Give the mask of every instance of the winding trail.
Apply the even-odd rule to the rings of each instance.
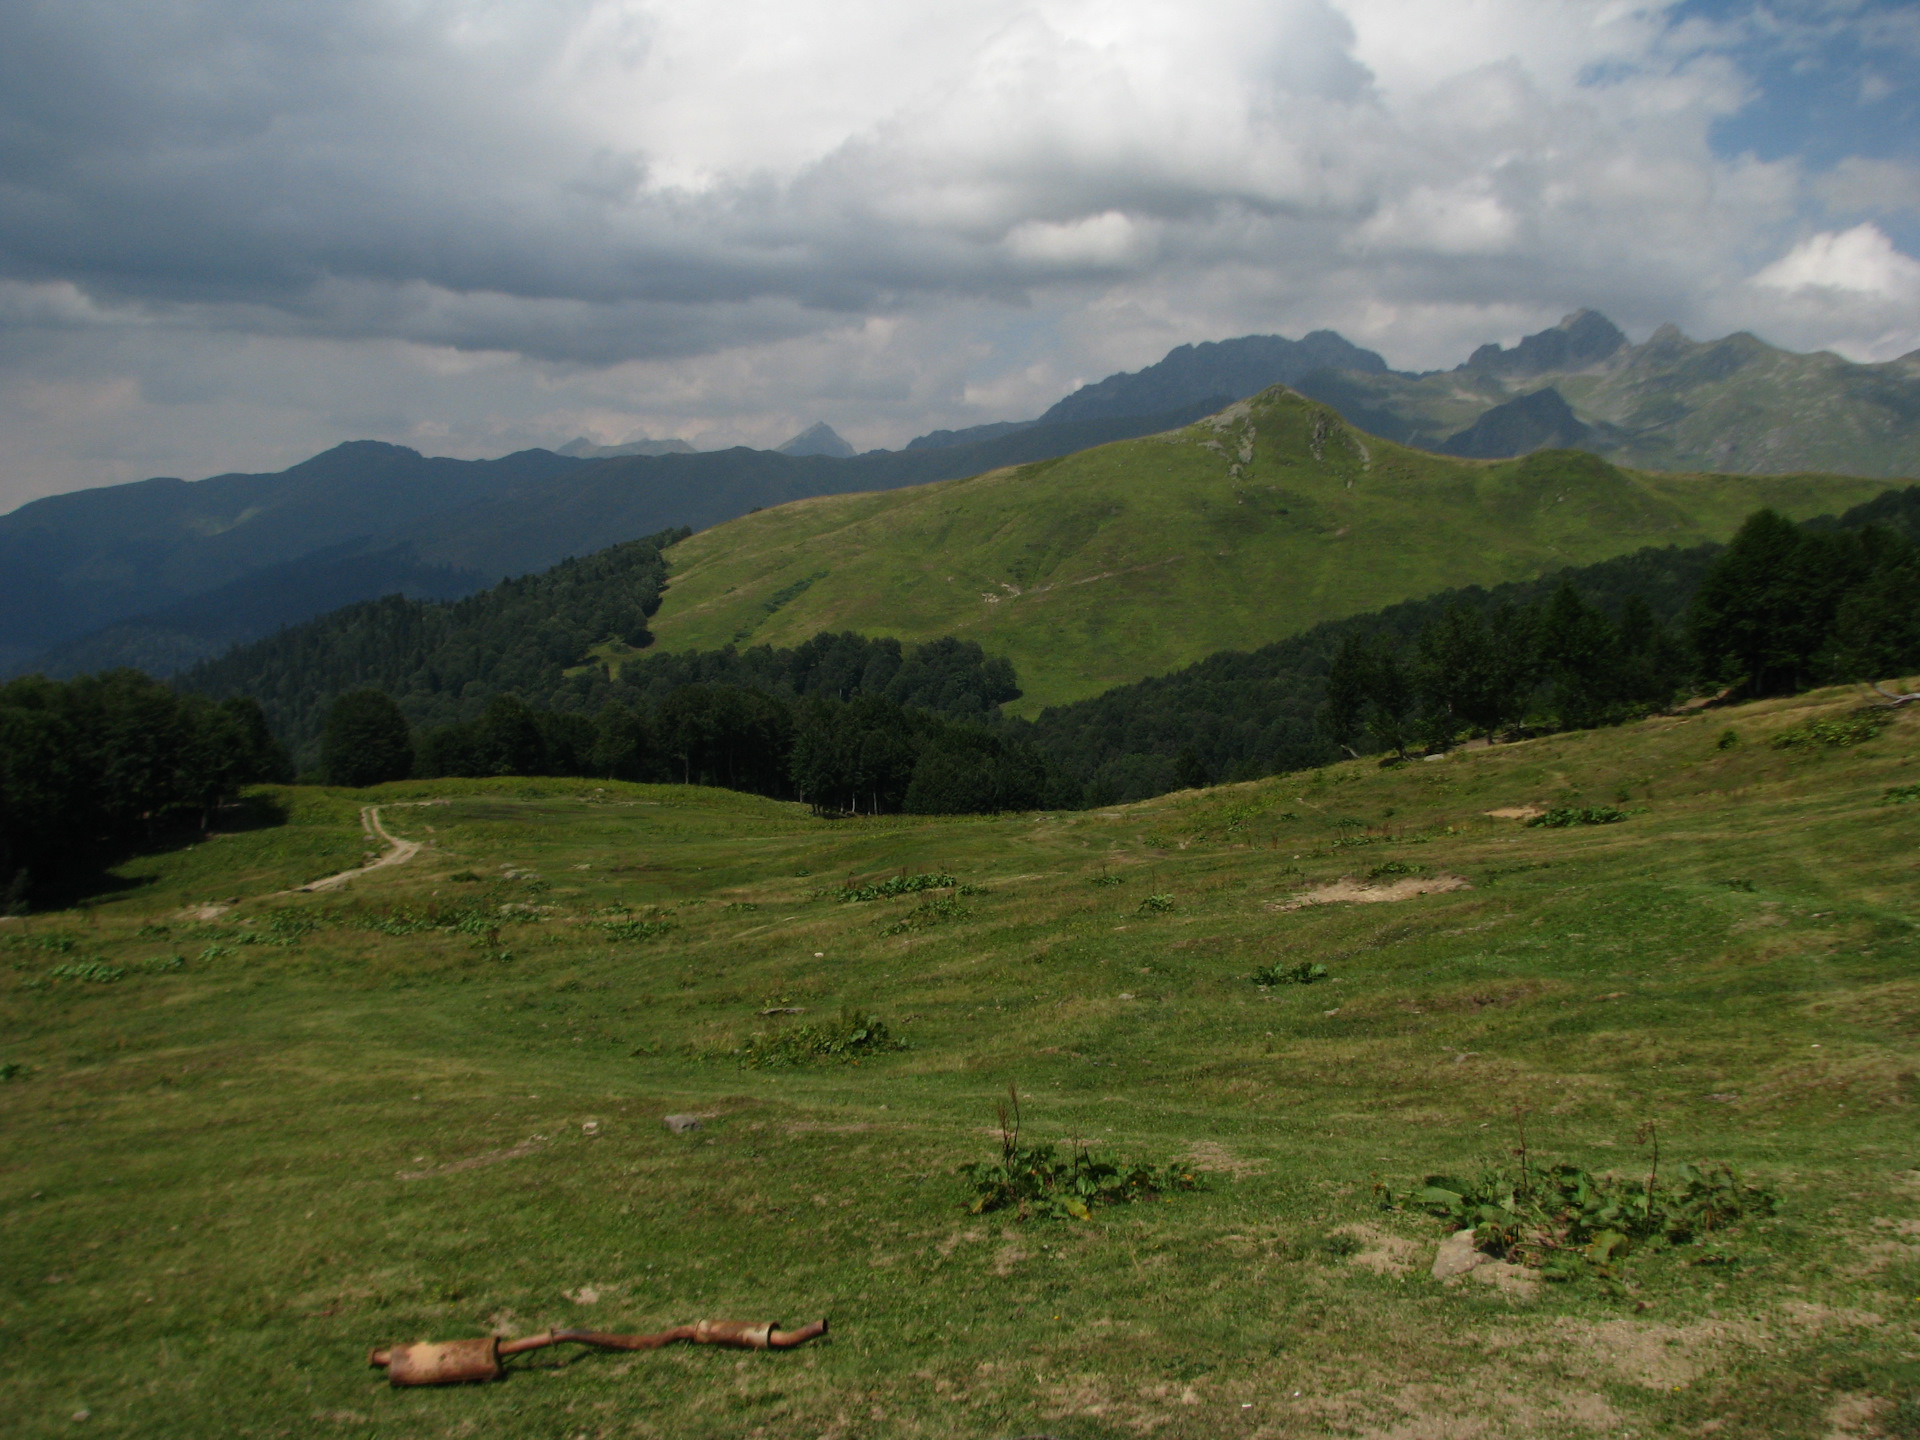
[[[317,880],[283,893],[314,893],[338,888],[349,880],[382,868],[403,864],[412,859],[423,847],[422,842],[401,839],[390,834],[382,822],[379,805],[361,808],[360,817],[363,828],[370,837],[386,842],[392,848],[374,860],[362,866]]]

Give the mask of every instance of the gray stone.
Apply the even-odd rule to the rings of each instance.
[[[1431,1271],[1434,1279],[1447,1280],[1466,1273],[1494,1258],[1475,1248],[1475,1230],[1466,1229],[1454,1233],[1439,1246]]]
[[[701,1128],[701,1120],[696,1116],[688,1114],[673,1114],[664,1117],[663,1122],[670,1131],[677,1134],[683,1134]]]

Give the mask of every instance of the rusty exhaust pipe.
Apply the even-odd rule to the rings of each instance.
[[[578,1343],[605,1349],[631,1351],[656,1349],[679,1342],[747,1349],[791,1349],[829,1333],[828,1321],[823,1319],[793,1330],[780,1329],[777,1322],[760,1325],[736,1321],[702,1321],[651,1334],[626,1335],[580,1330],[551,1330],[514,1340],[492,1337],[444,1342],[424,1342],[369,1351],[369,1366],[386,1369],[394,1387],[486,1382],[504,1375],[503,1358],[563,1343]]]

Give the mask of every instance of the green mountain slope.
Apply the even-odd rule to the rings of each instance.
[[[1650,546],[1726,538],[1751,510],[1766,504],[1798,518],[1842,510],[1882,491],[1879,482],[1827,475],[1738,476],[1629,473],[1581,452],[1546,451],[1515,461],[1477,462],[1428,454],[1354,431],[1330,408],[1278,387],[1191,426],[1066,457],[916,489],[806,500],[754,514],[692,537],[671,550],[672,581],[652,629],[663,648],[698,649],[733,643],[791,645],[826,629],[921,640],[952,634],[1013,660],[1025,692],[1021,714],[1184,665],[1220,649],[1261,646],[1319,622],[1454,586],[1516,580]]]
[[[1491,409],[1552,388],[1591,431],[1577,443],[1620,464],[1663,470],[1712,470],[1778,474],[1810,469],[1901,479],[1920,474],[1920,352],[1879,364],[1857,364],[1830,353],[1802,354],[1780,350],[1747,333],[1696,343],[1668,324],[1640,346],[1629,345],[1605,318],[1584,310],[1508,352],[1488,345],[1455,370],[1417,376],[1328,369],[1302,379],[1296,388],[1337,407],[1354,423],[1411,444],[1437,449],[1468,431]]]

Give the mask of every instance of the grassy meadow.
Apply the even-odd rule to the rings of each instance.
[[[980,476],[890,492],[822,497],[770,508],[696,534],[667,552],[673,576],[652,628],[662,649],[714,649],[730,643],[792,645],[828,629],[922,641],[952,634],[1012,660],[1027,693],[1008,710],[1024,714],[1183,666],[1222,649],[1252,649],[1317,624],[1452,587],[1519,580],[1647,547],[1727,539],[1752,510],[1769,505],[1796,519],[1843,511],[1882,492],[1886,482],[1829,475],[1715,475],[1624,472],[1584,454],[1562,451],[1497,462],[1450,459],[1356,432],[1332,410],[1278,387],[1187,428]],[[609,664],[634,653],[615,643],[596,655]]]
[[[1369,762],[1084,813],[816,821],[803,808],[719,791],[540,779],[260,791],[249,827],[131,864],[87,905],[0,924],[1,1396],[14,1436],[1357,1437],[1920,1434],[1920,1161],[1914,1123],[1920,1041],[1920,804],[1887,799],[1920,784],[1920,713],[1851,746],[1770,742],[1859,702],[1836,691],[1379,767]],[[1563,1285],[1488,1266],[1446,1285],[1428,1273],[1447,1224],[1378,1192],[1505,1157],[1523,1127],[1535,1154],[1641,1175],[1656,1126],[1662,1164],[1723,1159],[1781,1196],[1779,1212]],[[831,1341],[789,1353],[540,1351],[486,1387],[393,1390],[364,1361],[370,1345],[568,1326],[645,1329],[707,1317],[799,1323],[826,1315]],[[1207,1188],[1064,1220],[970,1213],[958,1166],[997,1154],[994,1104],[1017,1085],[1027,1136],[1200,1171]],[[880,1017],[910,1048],[843,1062],[752,1068],[738,1057],[755,1034],[834,1022],[846,1005]],[[361,859],[363,804],[421,854],[320,894],[286,892]],[[901,873],[947,872],[973,889],[846,902],[834,892]],[[1622,822],[1548,829],[1491,811],[1614,805]],[[1320,983],[1258,987],[1257,967],[1324,963]]]

